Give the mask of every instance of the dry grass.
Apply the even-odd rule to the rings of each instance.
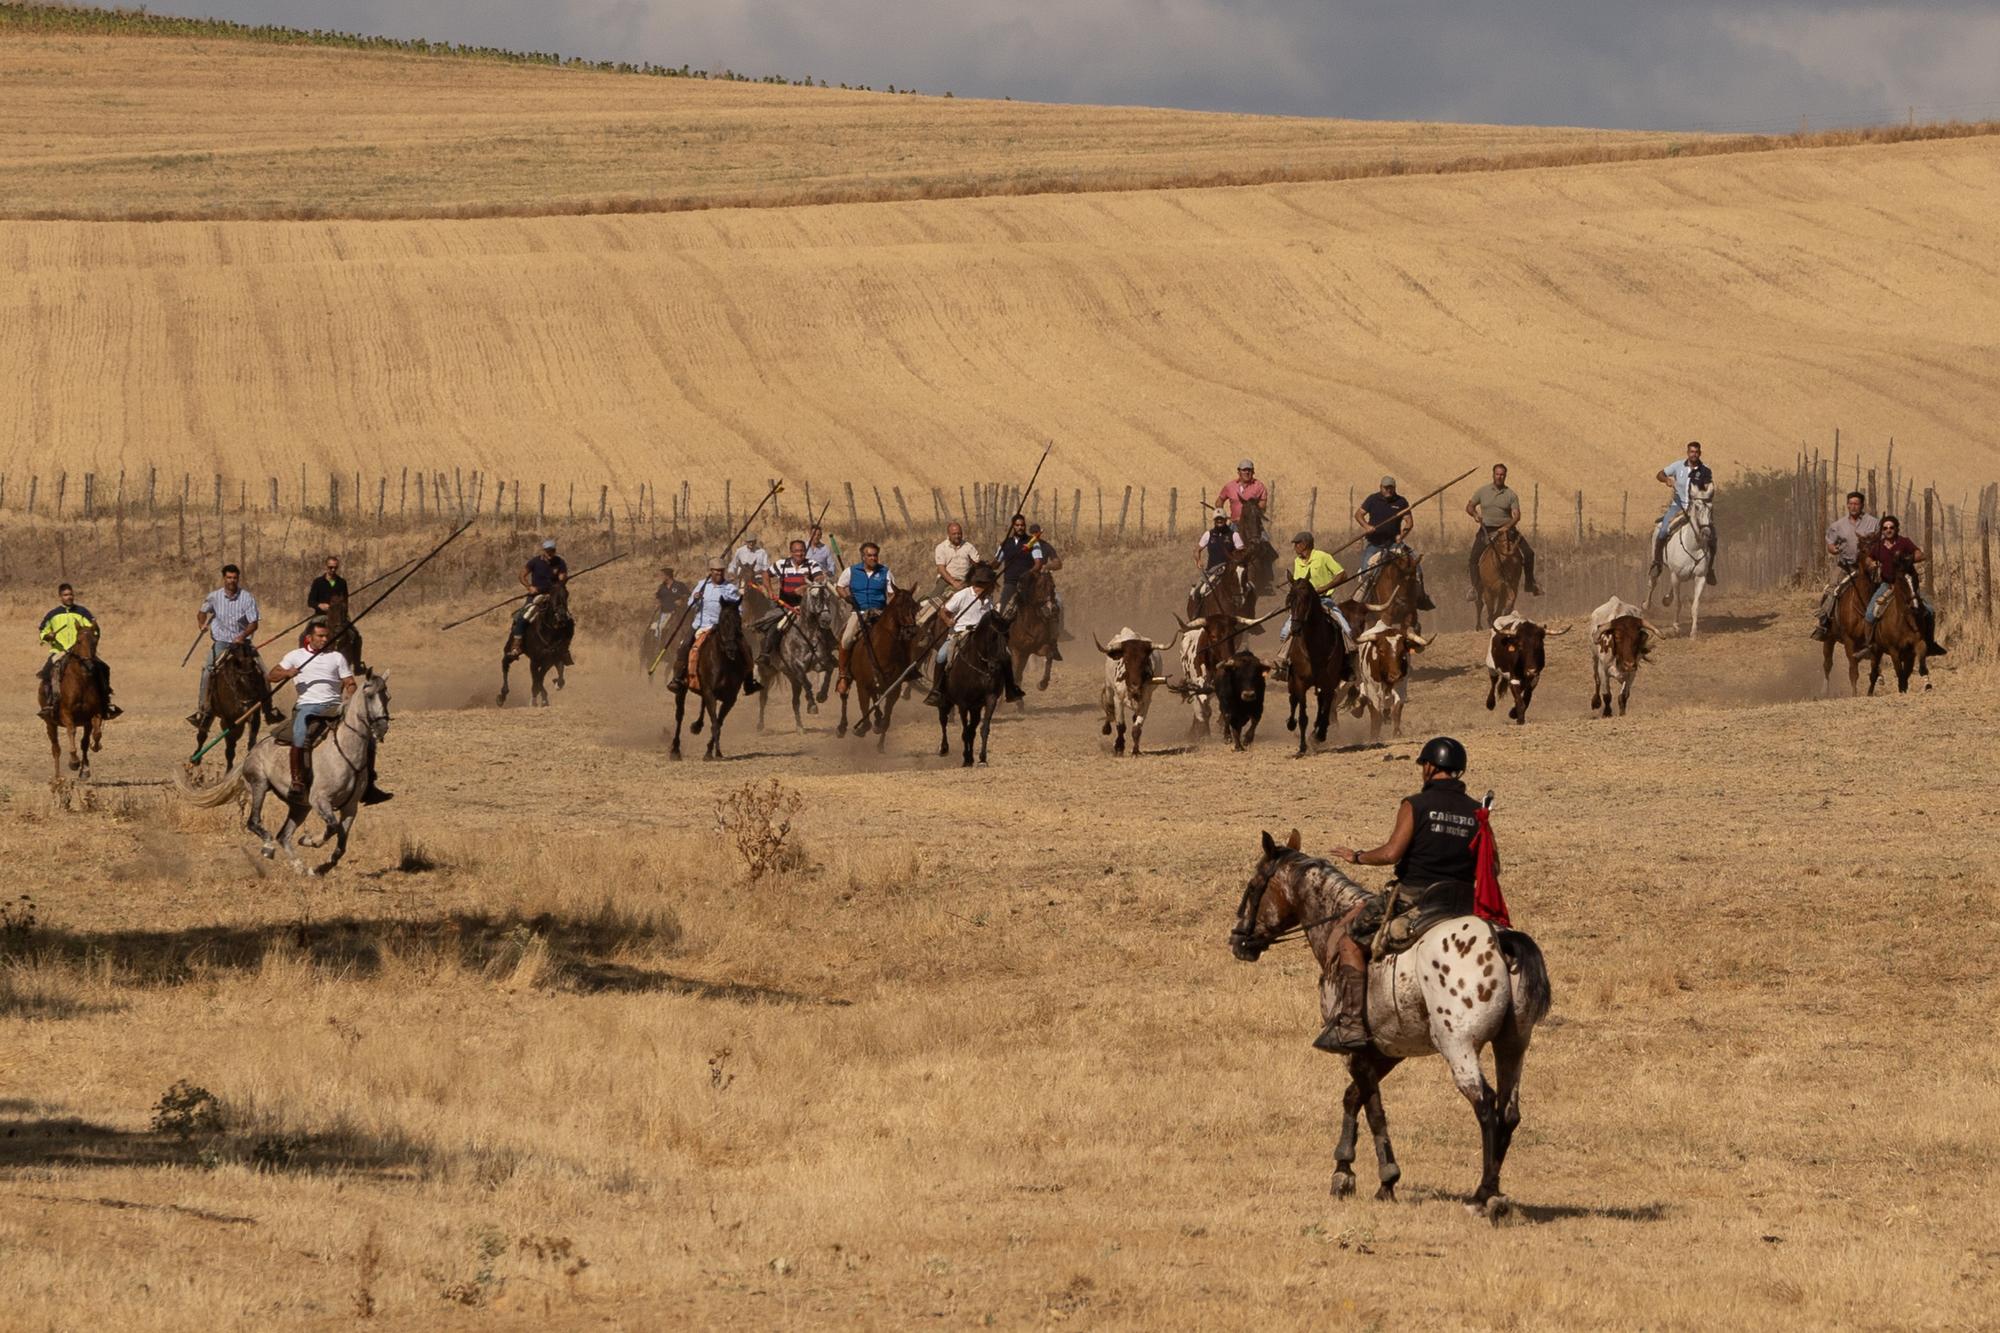
[[[185,742],[183,680],[163,657],[162,597],[102,594],[127,707],[98,771],[106,802],[71,813],[48,804],[34,745],[0,761],[0,845],[38,918],[6,938],[0,997],[6,1082],[0,1295],[19,1322],[175,1328],[312,1324],[356,1315],[427,1325],[465,1307],[555,1323],[1092,1323],[1383,1322],[1419,1311],[1440,1327],[1972,1325],[1993,1297],[1983,1218],[1994,1180],[1995,1055],[1982,959],[1996,944],[1991,886],[1970,836],[2000,792],[1948,757],[1996,741],[1991,669],[1944,668],[1933,696],[1819,704],[1801,605],[1722,597],[1703,641],[1665,645],[1622,722],[1584,721],[1587,678],[1573,637],[1561,645],[1525,730],[1486,715],[1474,636],[1448,633],[1423,659],[1410,725],[1462,733],[1500,803],[1512,906],[1550,953],[1560,1006],[1535,1046],[1509,1183],[1524,1222],[1496,1233],[1469,1221],[1452,1198],[1475,1174],[1473,1123],[1435,1064],[1399,1071],[1388,1099],[1410,1201],[1394,1207],[1326,1200],[1334,1069],[1310,1050],[1312,971],[1296,950],[1244,968],[1221,945],[1260,828],[1299,825],[1315,847],[1375,833],[1408,781],[1409,744],[1290,761],[1277,726],[1245,757],[1213,745],[1113,763],[1091,725],[1088,661],[995,730],[991,773],[938,769],[931,726],[905,709],[882,761],[865,745],[730,722],[724,771],[662,757],[663,699],[626,665],[616,601],[587,605],[579,668],[552,710],[436,711],[400,699],[384,771],[399,800],[365,815],[348,865],[324,884],[260,870],[228,812],[186,812],[156,782]],[[797,826],[812,863],[753,886],[709,831],[717,793],[774,776],[804,795]],[[370,651],[415,692],[489,674],[490,633],[471,649],[390,616]],[[1079,632],[1162,611],[1173,582],[1072,564]],[[220,1099],[224,1125],[184,1136],[151,1127],[155,1103],[180,1078]],[[1874,767],[1892,734],[1907,808],[1885,810]],[[37,607],[0,611],[17,643]]]

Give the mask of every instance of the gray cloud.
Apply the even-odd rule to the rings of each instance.
[[[1228,0],[962,0],[954,5],[881,0],[178,0],[167,7],[248,21],[327,27],[749,72],[1048,101],[1130,103],[1251,112],[1630,127],[1794,128],[1803,114],[1816,126],[1898,117],[1913,104],[1921,115],[2000,116],[2000,5],[1950,0],[1910,3],[1741,3],[1652,0]]]

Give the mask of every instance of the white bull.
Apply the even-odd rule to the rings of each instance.
[[[1127,729],[1131,732],[1131,753],[1136,757],[1141,751],[1141,731],[1154,694],[1165,678],[1161,673],[1160,654],[1153,641],[1126,627],[1108,644],[1096,644],[1106,657],[1105,680],[1102,692],[1104,715],[1102,734],[1111,735],[1116,728],[1113,754],[1125,754]]]
[[[1357,636],[1358,698],[1353,710],[1358,715],[1365,710],[1369,713],[1370,742],[1379,740],[1383,724],[1388,721],[1393,736],[1401,736],[1403,710],[1408,694],[1408,653],[1425,649],[1430,640],[1403,625],[1378,622]]]

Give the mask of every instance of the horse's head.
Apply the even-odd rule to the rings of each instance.
[[[1687,513],[1690,525],[1705,538],[1713,523],[1713,484],[1707,486],[1691,487],[1688,496]]]
[[[1235,922],[1229,937],[1231,951],[1239,961],[1256,962],[1281,933],[1300,921],[1299,909],[1292,895],[1292,871],[1300,860],[1300,835],[1295,828],[1282,846],[1264,831],[1259,862],[1239,901]]]
[[[363,711],[362,718],[377,745],[386,740],[391,720],[388,673],[372,673],[365,670],[356,672],[360,682],[355,693]]]
[[[1518,553],[1520,539],[1517,529],[1511,525],[1495,530],[1490,536],[1490,544],[1499,556],[1504,559],[1510,559]]]
[[[89,662],[94,660],[99,637],[98,627],[94,624],[87,624],[80,627],[73,644],[69,650],[70,654],[83,661]]]
[[[1260,501],[1245,499],[1240,502],[1240,513],[1237,521],[1239,533],[1243,538],[1247,546],[1254,546],[1255,542],[1262,538],[1264,530],[1264,517]]]
[[[349,606],[347,593],[337,593],[329,598],[325,615],[325,621],[330,631],[336,633],[347,625],[349,620]]]
[[[1298,578],[1293,580],[1287,595],[1287,607],[1296,624],[1302,624],[1319,605],[1320,597],[1309,578]]]
[[[837,632],[838,599],[832,587],[823,580],[816,580],[808,583],[801,592],[801,609],[805,617],[830,633]]]
[[[888,597],[882,617],[895,627],[898,633],[906,637],[914,635],[917,623],[918,605],[913,593],[908,588],[898,587]]]

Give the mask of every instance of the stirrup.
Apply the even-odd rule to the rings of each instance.
[[[1369,1050],[1373,1045],[1362,1024],[1356,1023],[1344,1028],[1340,1018],[1328,1022],[1312,1044],[1315,1049],[1335,1054],[1348,1054]]]

